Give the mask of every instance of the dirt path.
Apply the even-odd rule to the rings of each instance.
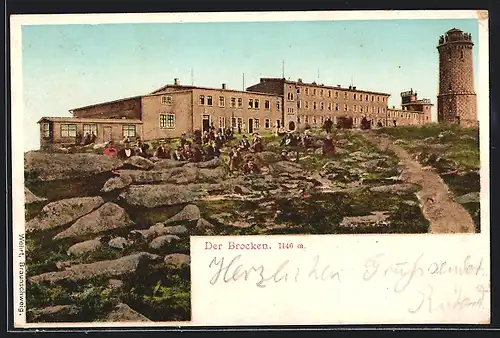
[[[416,194],[420,202],[423,214],[430,221],[430,233],[474,233],[475,229],[473,221],[470,215],[463,206],[453,200],[447,186],[438,174],[431,170],[424,169],[406,150],[399,146],[393,144],[391,140],[385,137],[379,136],[372,132],[366,132],[364,131],[359,133],[382,150],[388,150],[394,152],[402,162],[404,168],[401,176],[405,181],[423,186],[421,190]]]

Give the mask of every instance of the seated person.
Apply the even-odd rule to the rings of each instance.
[[[194,146],[191,153],[192,155],[190,159],[188,159],[192,162],[201,162],[203,159],[203,154],[201,150],[198,146]]]
[[[288,161],[288,151],[284,149],[285,150],[282,150],[280,157],[281,160],[284,161]]]
[[[241,141],[240,139],[239,144],[238,146],[240,150],[248,150],[250,148],[250,144],[247,139],[245,135],[243,135]]]
[[[323,155],[331,155],[335,154],[335,146],[333,141],[331,135],[327,135],[326,139],[323,142],[322,151]]]
[[[154,157],[160,159],[166,159],[170,157],[169,151],[162,145],[164,144],[160,144],[156,150],[154,154]]]
[[[237,170],[239,168],[243,162],[243,158],[239,149],[237,146],[233,146],[233,147],[230,153],[229,154],[229,166],[231,171]]]
[[[262,140],[260,136],[256,133],[254,133],[254,137],[253,137],[251,146],[250,147],[250,151],[255,152],[261,152],[263,149]]]
[[[110,141],[107,145],[105,149],[104,150],[103,155],[108,156],[113,156],[111,157],[117,156],[118,152],[118,151],[114,146],[114,142],[112,141]]]
[[[252,175],[259,174],[260,172],[260,170],[252,157],[249,157],[243,167],[243,171],[245,175]]]
[[[189,143],[184,143],[183,150],[182,148],[182,153],[186,161],[187,160],[191,160],[192,155],[192,151]]]
[[[214,142],[215,144],[219,149],[223,147],[224,143],[224,141],[222,137],[221,133],[217,133],[215,136]]]
[[[213,159],[215,154],[214,151],[214,149],[211,143],[208,143],[204,149],[203,154],[204,152],[204,160],[207,161]]]
[[[126,144],[125,142],[125,147],[119,151],[117,155],[119,159],[125,160],[135,155],[134,149],[130,148],[130,144],[127,142]]]
[[[186,143],[188,143],[186,134],[185,132],[181,134],[180,141],[180,146],[183,148]]]
[[[183,148],[179,147],[175,149],[175,150],[172,154],[172,159],[178,161],[185,161],[186,159],[183,154],[182,149]]]

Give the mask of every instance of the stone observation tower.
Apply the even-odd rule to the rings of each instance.
[[[471,39],[471,34],[467,33],[455,28],[453,28],[440,37],[437,48],[439,53],[439,93],[437,99],[438,113],[438,123],[458,123],[465,127],[470,127],[477,126],[477,118],[476,95],[474,90],[472,49],[474,44]]]

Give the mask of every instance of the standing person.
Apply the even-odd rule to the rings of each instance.
[[[185,159],[186,160],[190,160],[192,156],[192,152],[189,143],[184,143],[184,145],[182,151],[183,156]]]
[[[119,151],[117,155],[119,159],[125,160],[133,156],[134,156],[134,151],[131,147],[130,149],[130,145],[127,141],[127,143],[125,143],[125,147]]]
[[[220,148],[217,144],[218,143],[212,142],[213,154],[213,156],[218,158],[218,156],[219,158],[221,153]]]
[[[181,135],[180,140],[180,145],[183,149],[184,145],[189,141],[187,141],[187,137],[185,132],[184,131]]]
[[[206,130],[203,132],[202,143],[204,145],[208,144],[210,140],[210,136],[208,131]]]
[[[114,146],[114,142],[112,141],[110,141],[107,145],[103,152],[103,155],[108,156],[114,157],[117,156],[118,152],[118,151]]]
[[[331,134],[333,125],[333,123],[330,118],[329,116],[324,123],[324,127],[327,133],[330,134]]]
[[[97,138],[96,133],[95,135],[94,131],[92,131],[91,138],[91,143],[95,143]]]
[[[89,132],[86,132],[85,135],[84,141],[84,145],[87,145],[91,143],[91,136]]]
[[[230,171],[234,171],[239,169],[242,164],[243,160],[240,150],[237,146],[233,146],[233,148],[231,152],[229,154],[229,159],[230,157],[229,163]]]
[[[219,149],[223,147],[223,144],[224,142],[222,138],[220,133],[217,133],[215,136],[214,142],[215,144]]]
[[[82,133],[79,131],[76,136],[75,141],[75,145],[81,145],[83,137]]]
[[[238,129],[238,134],[241,134],[242,132],[242,128],[241,123],[238,123],[238,127],[237,125]]]
[[[200,130],[196,130],[194,133],[194,143],[198,145],[199,146],[201,146],[202,142],[202,135]]]

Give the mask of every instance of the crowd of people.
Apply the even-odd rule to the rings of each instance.
[[[181,135],[178,145],[173,147],[167,140],[161,140],[153,152],[147,143],[142,142],[139,138],[132,142],[128,139],[123,140],[124,147],[118,150],[112,140],[105,148],[103,154],[107,156],[115,156],[123,160],[127,159],[133,156],[141,156],[155,161],[165,159],[171,159],[177,161],[197,162],[208,161],[221,156],[221,149],[230,147],[228,154],[229,160],[229,168],[231,172],[242,172],[247,175],[261,173],[260,169],[253,155],[260,152],[264,151],[264,144],[260,133],[253,133],[251,138],[244,135],[236,139],[231,128],[217,129],[212,125],[208,131],[195,131],[190,139],[185,132]],[[286,131],[280,132],[281,138],[281,148],[280,159],[285,161],[292,160],[291,154],[295,153],[297,162],[300,152],[306,152],[310,149],[318,147],[317,142],[310,130],[306,130],[302,133]],[[328,135],[322,142],[322,154],[327,156],[335,154],[335,143],[331,134],[332,124],[325,123],[325,129]]]

